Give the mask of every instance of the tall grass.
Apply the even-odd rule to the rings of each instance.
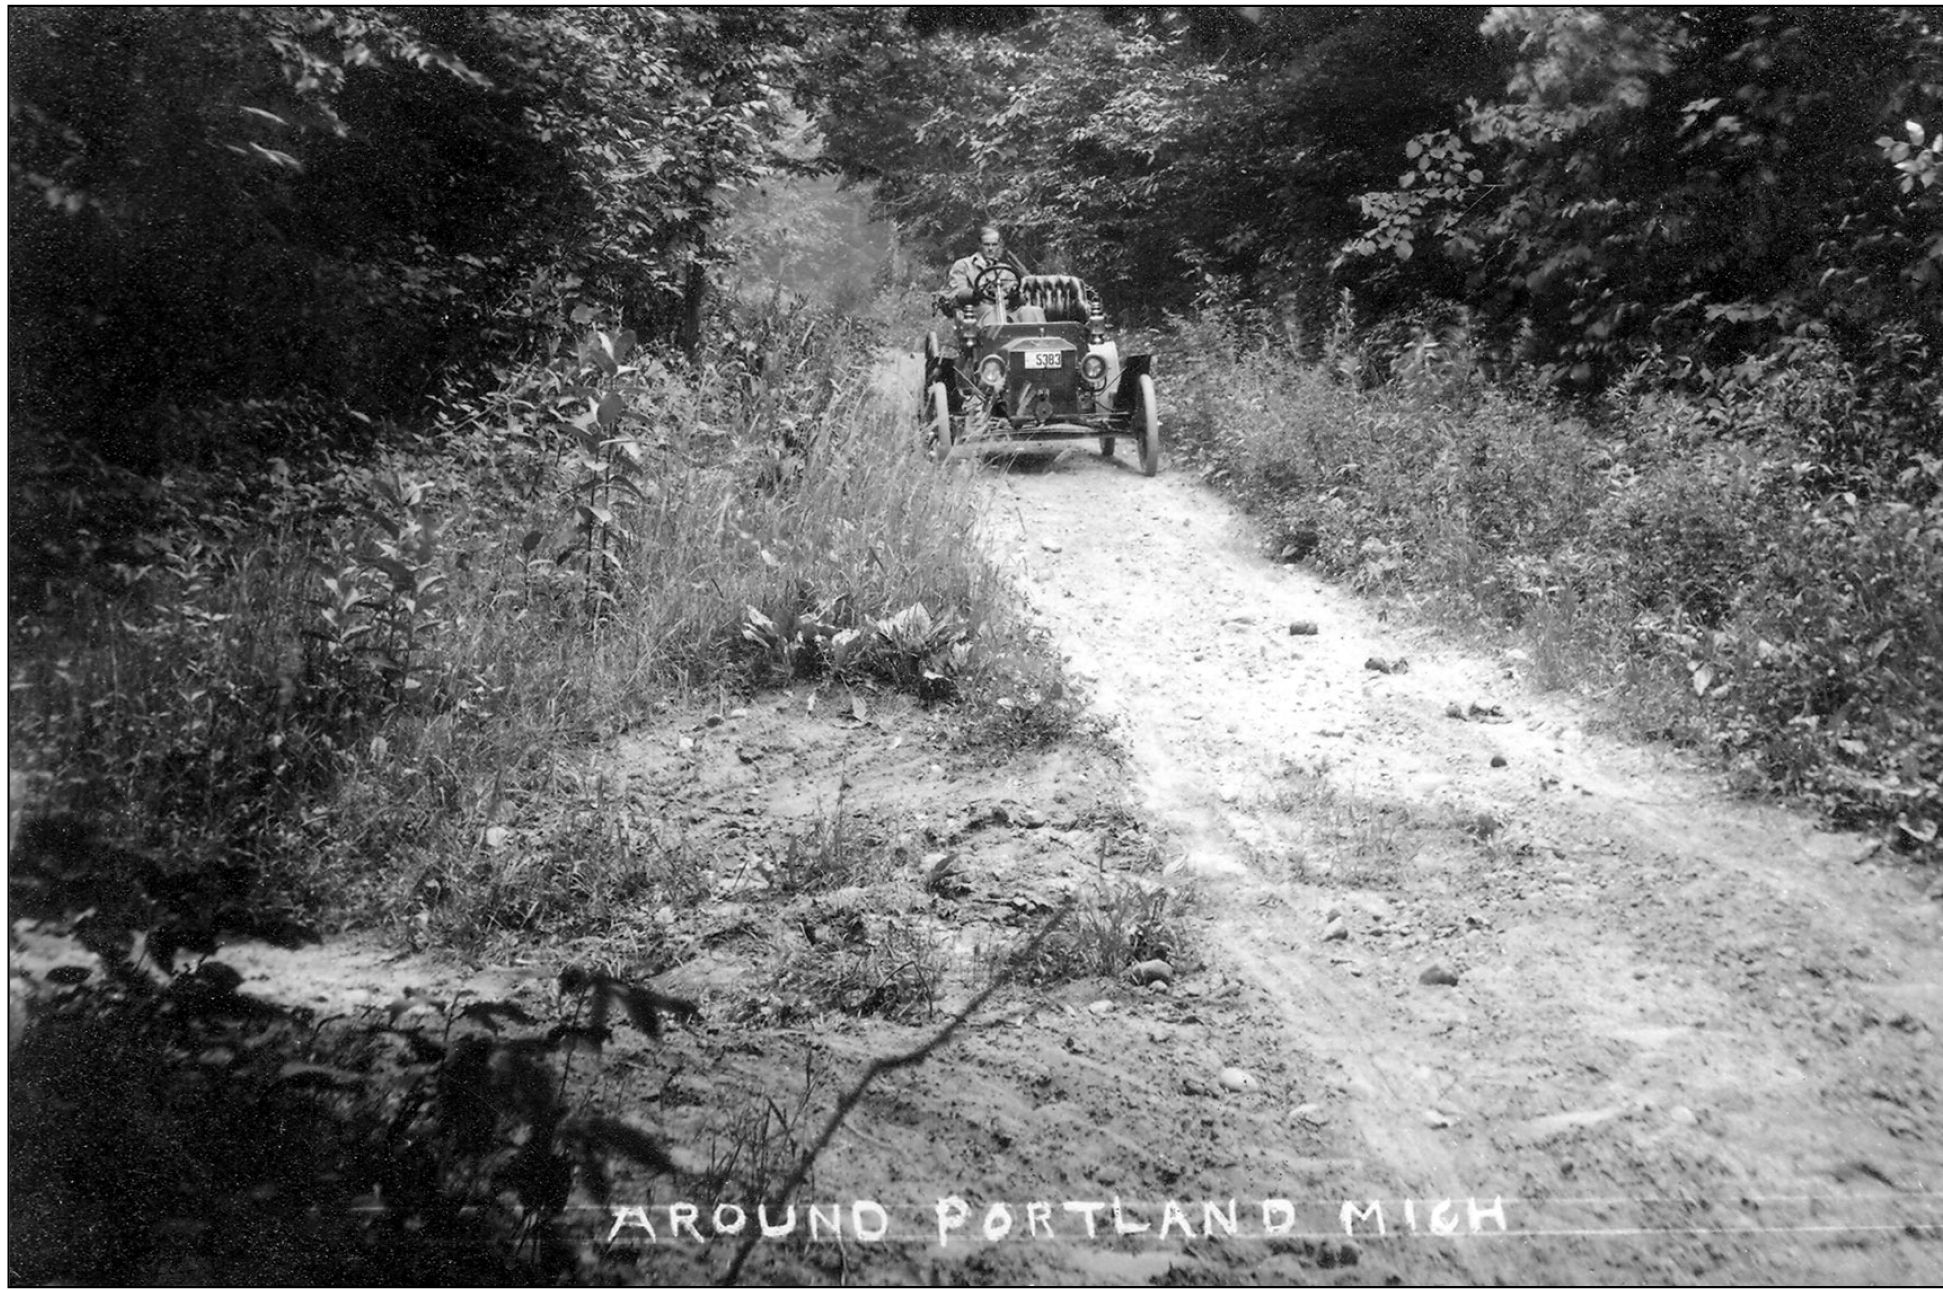
[[[491,392],[448,399],[440,424],[375,456],[262,460],[244,481],[214,474],[138,482],[29,457],[14,486],[45,511],[69,487],[77,526],[61,537],[94,553],[48,584],[12,623],[10,749],[33,815],[84,821],[96,859],[228,884],[208,893],[241,909],[278,903],[361,923],[470,901],[468,917],[527,927],[592,916],[639,875],[641,856],[574,866],[552,878],[573,900],[484,899],[509,885],[488,832],[546,794],[565,798],[556,827],[580,830],[578,803],[601,790],[574,767],[590,743],[621,730],[667,689],[734,691],[847,663],[889,683],[935,681],[947,692],[1022,645],[973,537],[974,505],[959,479],[917,455],[908,416],[871,393],[872,337],[834,318],[802,312],[742,319],[738,335],[757,341],[701,367],[673,366],[632,349],[632,338],[586,314],[555,356],[507,369]],[[147,499],[141,523],[113,529],[95,513],[136,492]],[[28,858],[54,905],[74,857]]]
[[[267,1231],[304,1266],[359,1268],[377,1280],[557,1281],[599,1275],[561,1218],[571,1199],[606,1199],[614,1165],[671,1172],[664,1134],[601,1114],[585,1065],[620,1015],[651,1037],[695,1010],[619,974],[657,970],[680,941],[653,921],[662,906],[688,910],[713,889],[708,854],[602,768],[601,745],[672,693],[720,698],[791,678],[839,678],[971,700],[1004,741],[1043,729],[984,699],[1058,674],[1008,607],[974,539],[973,492],[918,453],[914,417],[869,393],[878,350],[868,325],[796,310],[734,317],[712,362],[672,367],[584,310],[554,355],[504,368],[492,390],[445,396],[439,421],[416,434],[372,427],[382,451],[298,451],[285,408],[221,408],[199,418],[215,466],[136,479],[15,427],[10,484],[28,576],[10,588],[10,805],[24,817],[9,871],[14,916],[61,918],[107,961],[105,974],[66,965],[33,983],[10,1085],[28,1213],[44,1228],[22,1256],[47,1279],[184,1268],[204,1280],[256,1266],[233,1233]],[[239,996],[240,976],[222,962],[184,963],[231,931],[296,939],[319,923],[390,925],[414,941],[605,932],[595,964],[570,964],[547,1016],[503,1000],[440,1001],[444,1030],[377,1008],[330,1026]],[[940,946],[897,928],[880,955],[836,943],[789,968],[822,1005],[903,1016],[930,1012],[944,964]],[[860,862],[837,821],[800,856],[817,884]],[[88,1241],[90,1214],[130,1215],[127,1241]],[[162,1172],[108,1168],[132,1140]],[[144,958],[175,971],[165,986],[133,968]],[[739,1166],[715,1159],[709,1186],[730,1186]],[[287,457],[252,456],[255,441],[285,444]]]
[[[1540,684],[1583,688],[1607,696],[1640,732],[1718,748],[1744,787],[1806,795],[1842,820],[1882,822],[1906,849],[1931,852],[1943,812],[1943,525],[1943,458],[1917,450],[1860,464],[1836,449],[1856,439],[1857,375],[1813,352],[1747,377],[1709,399],[1672,394],[1643,380],[1593,409],[1567,409],[1481,379],[1462,336],[1429,331],[1375,365],[1341,335],[1322,364],[1304,363],[1276,346],[1246,343],[1233,319],[1217,314],[1176,324],[1171,398],[1178,449],[1264,520],[1270,555],[1307,561],[1359,590],[1404,595],[1431,611],[1523,642]],[[1342,378],[1375,367],[1390,375],[1373,389]]]

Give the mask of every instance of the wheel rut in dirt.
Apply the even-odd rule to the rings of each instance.
[[[1264,1063],[1318,1068],[1324,1090],[1289,1091],[1346,1131],[1345,1160],[1322,1185],[1346,1197],[1408,1198],[1504,1199],[1510,1240],[1395,1242],[1399,1274],[1437,1279],[1923,1279],[1943,1264],[1937,1093],[1943,1009],[1937,911],[1895,873],[1868,862],[1863,838],[1822,833],[1797,815],[1729,800],[1700,769],[1587,732],[1588,712],[1567,699],[1531,692],[1520,658],[1468,650],[1261,554],[1249,524],[1213,493],[1178,475],[1146,480],[1125,464],[1071,451],[1053,460],[978,467],[989,494],[987,538],[1128,753],[1144,800],[1177,842],[1176,874],[1203,887],[1210,959],[1245,981],[1259,1003],[1251,1049]]]

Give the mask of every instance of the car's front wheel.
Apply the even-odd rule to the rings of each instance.
[[[1151,477],[1157,473],[1160,459],[1159,419],[1156,392],[1151,376],[1144,374],[1139,376],[1132,421],[1133,426],[1140,432],[1140,463],[1143,474]]]
[[[926,436],[927,450],[934,461],[942,462],[947,458],[953,445],[953,441],[947,389],[943,381],[931,383],[928,392],[928,412]]]

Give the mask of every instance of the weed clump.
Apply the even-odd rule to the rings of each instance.
[[[944,947],[931,932],[904,919],[874,916],[852,908],[824,917],[813,914],[814,922],[806,925],[808,944],[784,965],[779,981],[785,993],[799,1000],[798,1006],[810,1014],[833,1010],[856,1016],[877,1016],[897,1022],[934,1019],[949,961]]]
[[[1189,920],[1194,901],[1191,891],[1136,877],[1115,877],[1101,879],[1092,892],[1077,899],[1065,921],[1050,935],[1036,940],[1006,957],[1007,966],[1021,980],[1039,985],[1121,975],[1132,965],[1154,959],[1166,960],[1179,973],[1191,968],[1195,953]]]

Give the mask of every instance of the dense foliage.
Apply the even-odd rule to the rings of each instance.
[[[1357,222],[1350,198],[1387,176],[1386,150],[1443,118],[1446,103],[1492,85],[1497,66],[1479,33],[1477,10],[1420,8],[1399,10],[1269,9],[1247,22],[1211,10],[1185,13],[1050,10],[996,39],[989,31],[946,27],[919,43],[888,29],[878,41],[852,43],[831,66],[827,128],[831,162],[877,180],[886,206],[921,237],[964,242],[977,221],[998,218],[1029,257],[1097,278],[1124,310],[1184,307],[1206,287],[1207,275],[1242,275],[1263,290],[1301,291],[1311,315],[1325,306],[1316,273]]]
[[[1397,185],[1362,199],[1373,224],[1343,258],[1377,300],[1431,294],[1466,303],[1490,348],[1581,387],[1604,384],[1644,357],[1706,384],[1739,362],[1823,342],[1857,367],[1877,418],[1906,422],[1889,430],[1936,445],[1934,421],[1924,430],[1906,423],[1943,395],[1943,197],[1934,132],[1943,121],[1943,31],[1921,11],[1844,8],[1683,10],[1497,10],[1485,29],[1521,42],[1507,95],[1466,105],[1459,125],[1410,139]]]
[[[551,342],[580,298],[611,302],[642,337],[693,340],[700,276],[720,191],[765,169],[811,16],[791,10],[74,8],[19,9],[9,14],[10,399],[15,418],[80,436],[117,462],[142,467],[229,447],[234,428],[187,425],[165,410],[261,399],[341,401],[366,417],[410,414],[443,379],[482,372],[523,341]],[[274,448],[287,447],[277,426],[257,427]]]
[[[1051,9],[1004,34],[945,26],[923,41],[897,37],[895,22],[877,42],[852,44],[831,64],[827,127],[833,163],[879,182],[883,203],[917,235],[962,242],[978,220],[1002,220],[1026,254],[1098,279],[1127,310],[1185,307],[1213,275],[1240,276],[1262,291],[1301,290],[1317,312],[1319,266],[1357,226],[1351,196],[1387,178],[1386,150],[1444,118],[1447,103],[1503,80],[1471,10],[1408,10],[1261,10],[1250,22],[1219,12],[1087,12]]]
[[[1600,389],[1646,358],[1664,379],[1704,389],[1748,362],[1783,361],[1803,344],[1827,343],[1862,376],[1867,424],[1844,452],[1933,434],[1943,331],[1943,204],[1937,135],[1943,107],[1943,38],[1930,11],[1880,8],[1442,9],[1194,11],[1048,11],[1004,32],[936,23],[923,39],[884,16],[877,41],[852,43],[828,73],[830,160],[877,181],[886,207],[918,234],[962,243],[978,220],[1001,220],[1027,255],[1098,278],[1121,310],[1149,311],[1232,297],[1281,307],[1313,355],[1343,287],[1370,321],[1436,301],[1496,368],[1525,364],[1575,390]]]

